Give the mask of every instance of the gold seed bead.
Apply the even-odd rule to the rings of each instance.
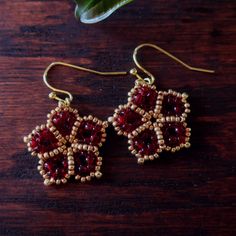
[[[81,125],[80,124],[80,122],[76,121],[74,125],[77,126]]]
[[[96,166],[95,169],[97,171],[99,171],[101,169],[100,166]]]
[[[140,113],[142,115],[146,112],[143,110],[141,110]]]
[[[92,171],[90,174],[91,177],[94,177],[95,175],[94,171],[93,173]]]
[[[79,180],[80,178],[79,174],[78,176],[77,174],[75,177],[76,180]]]
[[[48,154],[47,152],[43,154],[44,159],[45,158],[49,158],[49,152]]]
[[[186,142],[185,145],[186,148],[188,148],[192,145],[188,142]]]
[[[91,180],[91,177],[90,176],[86,176],[86,180],[89,181]]]
[[[114,120],[114,118],[112,116],[108,118],[108,122],[112,123]]]
[[[175,118],[177,123],[178,122],[180,121],[180,118],[178,117]]]
[[[48,186],[49,184],[50,186],[50,180],[49,179],[45,179],[44,181],[44,185]]]
[[[65,178],[61,180],[61,181],[64,185],[67,181]]]
[[[29,140],[27,136],[26,135],[23,139],[24,142],[27,143],[28,143]]]
[[[119,135],[123,135],[123,133],[120,129],[117,133]]]
[[[59,154],[59,153],[57,149],[53,150],[53,151],[55,155]]]
[[[74,165],[74,161],[73,160],[69,160],[68,163],[70,165]]]
[[[93,116],[89,115],[88,118],[89,120],[93,120]]]
[[[134,148],[131,152],[134,156],[137,152]]]
[[[102,162],[98,161],[97,164],[99,166],[103,165],[102,164]]]
[[[159,156],[156,152],[154,155],[155,158],[158,158]]]
[[[133,151],[134,150],[133,146],[129,146],[128,149],[128,150]],[[131,143],[132,145],[132,142]]]
[[[102,173],[98,171],[96,172],[95,173],[96,178],[101,178],[102,174]]]
[[[47,174],[43,174],[45,175],[42,175],[44,179],[49,179],[49,176]]]
[[[150,156],[149,157],[150,160],[154,160],[154,156],[152,155]]]
[[[65,155],[67,155],[67,150],[64,150],[63,153]]]
[[[139,164],[143,164],[144,162],[144,158],[138,158],[137,164],[138,163]]]
[[[42,166],[38,166],[37,168],[39,172],[40,171],[43,169]]]

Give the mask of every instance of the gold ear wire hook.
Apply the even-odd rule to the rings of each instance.
[[[75,65],[62,62],[53,62],[47,67],[43,75],[43,80],[46,86],[54,92],[52,92],[49,94],[49,98],[54,99],[67,104],[71,104],[70,103],[73,99],[73,97],[71,93],[65,90],[58,89],[50,85],[47,80],[48,74],[51,68],[55,66],[63,66],[83,71],[88,72],[99,75],[110,76],[115,76],[126,75],[129,73],[127,72],[104,72],[98,71]],[[58,97],[56,93],[59,93],[68,95],[68,97],[64,99],[64,100],[59,97]]]
[[[139,81],[145,81],[151,84],[153,84],[155,80],[155,77],[148,71],[138,62],[137,57],[138,50],[139,50],[144,47],[150,47],[155,49],[159,51],[172,59],[180,64],[186,68],[190,70],[207,73],[215,73],[215,71],[201,68],[193,67],[184,62],[173,55],[160,47],[156,45],[148,43],[144,43],[136,47],[133,53],[133,59],[137,67],[142,71],[150,77],[148,78],[142,79],[138,74],[136,69],[132,69],[130,72],[131,74],[136,76],[137,77]]]

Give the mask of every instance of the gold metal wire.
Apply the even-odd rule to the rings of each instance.
[[[77,66],[75,65],[62,62],[53,62],[47,67],[43,75],[43,80],[46,86],[54,92],[52,92],[49,94],[49,98],[57,100],[57,101],[69,104],[73,99],[73,97],[71,93],[65,90],[59,89],[56,88],[50,85],[47,78],[48,76],[49,71],[55,66],[63,66],[83,71],[88,72],[99,75],[110,76],[117,76],[126,75],[129,73],[127,72],[122,71],[116,72],[103,72],[86,68],[85,67]],[[67,95],[68,97],[64,99],[62,99],[56,95],[59,93]]]
[[[71,93],[65,90],[59,89],[56,88],[50,85],[47,78],[48,76],[49,71],[55,66],[63,66],[83,71],[88,72],[99,75],[110,76],[115,76],[128,75],[128,72],[123,71],[109,72],[104,72],[86,68],[85,67],[77,66],[72,64],[61,62],[52,62],[46,69],[43,75],[43,80],[45,84],[48,88],[52,90],[52,91],[49,95],[50,98],[68,104],[73,100],[73,97]],[[148,76],[148,78],[142,78],[138,73],[137,69],[135,68],[130,70],[130,74],[135,76],[138,80],[137,81],[142,83],[146,83],[153,84],[155,80],[155,77],[138,62],[137,55],[138,51],[142,48],[146,47],[150,47],[155,49],[159,51],[169,57],[173,60],[177,62],[186,68],[190,70],[207,73],[213,73],[216,71],[201,68],[193,67],[184,62],[165,50],[158,46],[154,44],[146,43],[142,44],[141,44],[134,49],[133,55],[133,59],[136,66]],[[62,99],[56,95],[59,93],[69,96],[64,99]]]
[[[145,44],[141,44],[134,49],[133,55],[133,59],[136,66],[147,75],[148,75],[149,78],[146,78],[142,79],[138,74],[136,69],[132,69],[129,73],[137,77],[139,81],[148,82],[149,84],[153,84],[155,80],[155,77],[138,62],[137,55],[138,51],[142,48],[146,47],[150,47],[155,49],[159,51],[172,59],[186,68],[190,70],[195,71],[207,73],[215,73],[215,71],[196,67],[193,67],[184,62],[173,55],[162,48],[154,44],[148,43],[143,43]]]

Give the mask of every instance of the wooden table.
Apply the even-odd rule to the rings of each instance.
[[[235,235],[236,207],[235,110],[235,77],[236,5],[234,0],[217,1],[201,0],[168,1],[164,0],[136,1],[120,10],[107,20],[95,25],[87,25],[77,22],[73,16],[74,4],[70,1],[39,1],[20,0],[14,1],[0,0],[0,113],[1,117],[0,128],[0,177],[1,202],[0,221],[0,235],[45,235],[50,236],[59,235],[166,235],[210,235],[214,236]],[[48,99],[49,91],[42,81],[42,75],[47,65],[54,61],[63,61],[101,70],[128,70],[134,67],[132,52],[137,45],[144,42],[155,43],[192,65],[217,70],[215,75],[192,72],[187,70],[154,50],[146,50],[139,55],[145,65],[155,76],[158,89],[172,89],[189,93],[192,112],[189,121],[192,128],[192,148],[173,154],[163,154],[162,159],[138,167],[135,158],[127,151],[127,139],[117,136],[112,127],[108,129],[107,141],[102,150],[104,160],[103,179],[86,184],[71,183],[61,187],[44,187],[41,177],[36,169],[38,159],[30,157],[22,140],[23,136],[27,134],[38,124],[44,123],[48,112],[55,107],[56,103]],[[128,92],[134,84],[134,77],[104,77],[57,67],[50,75],[52,85],[71,91],[75,98],[72,104],[83,115],[93,114],[104,120],[109,116],[118,105],[126,102]]]

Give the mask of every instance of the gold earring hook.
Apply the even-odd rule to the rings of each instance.
[[[144,78],[144,79],[139,76],[137,71],[136,69],[132,69],[130,72],[130,73],[138,78],[138,81],[143,82],[148,82],[149,84],[153,84],[155,80],[155,77],[140,64],[137,59],[137,55],[138,51],[139,50],[144,47],[150,47],[155,49],[159,51],[169,57],[183,66],[188,69],[194,71],[202,72],[207,73],[215,73],[215,71],[201,68],[193,67],[184,62],[170,53],[158,46],[154,44],[146,43],[145,43],[136,47],[133,53],[133,58],[134,62],[139,69],[149,76],[149,78]]]
[[[49,98],[56,100],[65,104],[69,105],[70,103],[73,99],[73,97],[71,93],[65,90],[58,89],[50,85],[47,79],[50,69],[55,66],[63,66],[83,71],[88,72],[99,75],[110,76],[115,76],[126,75],[129,73],[127,72],[122,72],[124,71],[118,72],[104,72],[98,71],[75,65],[62,62],[53,62],[47,67],[43,75],[43,80],[46,86],[54,92],[52,92],[49,94]],[[62,99],[56,95],[59,93],[69,96],[64,99]]]

